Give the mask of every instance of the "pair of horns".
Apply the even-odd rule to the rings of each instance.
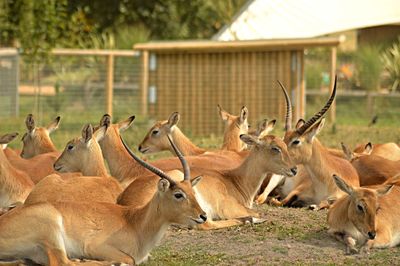
[[[336,94],[337,76],[335,76],[334,86],[330,97],[324,107],[300,127],[301,128],[296,129],[296,132],[301,135],[317,121],[328,111],[332,103],[335,98]],[[283,91],[285,97],[286,103],[286,110],[285,125],[285,129],[286,131],[291,130],[292,118],[292,109],[291,102],[285,87],[284,86],[279,80],[278,82]]]
[[[125,148],[128,152],[137,162],[150,171],[159,176],[162,178],[167,179],[170,183],[172,185],[176,184],[176,183],[173,179],[160,169],[157,168],[151,165],[144,161],[132,152],[128,146],[127,146],[122,137],[121,135],[120,138]],[[188,164],[184,157],[173,141],[169,133],[167,136],[170,143],[178,157],[182,165],[184,174],[184,181],[189,181],[190,179],[190,169]]]

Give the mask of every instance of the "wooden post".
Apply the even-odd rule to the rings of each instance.
[[[107,60],[107,74],[106,93],[106,112],[110,115],[112,116],[113,108],[112,101],[113,103],[113,93],[114,73],[114,56],[113,54],[109,54]]]
[[[333,88],[336,74],[336,70],[337,54],[337,47],[332,47],[331,49],[330,64],[331,62],[330,81],[330,93],[331,93]],[[330,119],[332,123],[335,123],[336,119],[336,99],[332,104],[330,108]]]
[[[304,49],[299,52],[300,62],[301,62],[300,65],[301,70],[300,71],[301,75],[300,73],[300,117],[305,118],[306,95],[305,90],[305,75],[304,70],[305,66],[304,59]]]
[[[148,115],[148,97],[149,77],[149,52],[145,50],[142,52],[141,61],[142,59],[141,72],[141,113],[144,117]]]

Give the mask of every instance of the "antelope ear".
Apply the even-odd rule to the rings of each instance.
[[[295,128],[298,129],[305,124],[305,120],[300,118],[297,122]]]
[[[325,118],[322,118],[319,122],[315,124],[305,133],[304,134],[309,142],[312,142],[315,136],[320,132],[323,127],[325,122]]]
[[[118,126],[119,132],[122,132],[128,129],[132,124],[135,118],[134,114],[133,116],[132,116],[127,119],[123,121],[118,123]]]
[[[260,145],[260,141],[256,138],[250,135],[246,134],[241,134],[240,137],[241,140],[248,145]]]
[[[340,189],[346,193],[351,196],[353,193],[353,188],[346,183],[343,179],[338,176],[334,174],[333,177],[335,182],[339,189]]]
[[[6,134],[2,136],[0,136],[0,144],[4,144],[3,149],[5,149],[8,143],[15,139],[18,135],[18,133],[17,132],[13,132],[15,133]]]
[[[391,192],[391,191],[394,186],[393,184],[389,185],[385,185],[377,189],[376,190],[378,196],[383,196]]]
[[[35,122],[32,114],[28,114],[28,116],[26,118],[25,123],[28,130],[28,132],[32,134],[34,132],[35,128]]]
[[[158,185],[158,190],[159,192],[163,192],[163,193],[167,192],[170,186],[170,182],[166,179],[163,178],[159,180]]]
[[[219,104],[217,105],[218,111],[220,116],[223,121],[227,121],[229,118],[230,114],[223,109],[222,108]]]
[[[89,142],[91,139],[93,135],[93,128],[91,124],[87,124],[83,127],[82,132],[82,137],[85,143],[89,143]]]
[[[245,122],[248,117],[248,110],[246,106],[244,106],[241,108],[240,117],[240,121],[241,123]]]
[[[108,128],[108,127],[104,125],[105,126],[100,126],[93,134],[93,136],[96,140],[98,142],[102,140],[106,134],[106,132]]]
[[[199,176],[195,177],[195,178],[191,180],[191,183],[192,187],[196,186],[197,185],[200,180],[201,182],[202,176]]]
[[[100,128],[101,126],[105,126],[109,127],[111,123],[111,116],[108,114],[104,114],[100,121]]]
[[[364,149],[363,154],[368,155],[370,155],[372,153],[373,147],[372,143],[370,142],[368,143],[367,143]]]
[[[343,142],[341,142],[341,146],[343,151],[345,155],[347,160],[352,161],[350,160],[354,159],[354,153],[349,149],[348,148]]]
[[[267,134],[273,130],[275,126],[276,122],[276,119],[272,119],[274,120],[268,121],[265,131],[266,131],[266,135]]]
[[[57,116],[46,128],[49,133],[49,134],[56,130],[57,128],[58,130],[58,125],[59,127],[61,117],[59,116]]]
[[[168,126],[171,128],[176,125],[177,125],[180,119],[180,114],[177,112],[173,112],[170,116],[168,120]]]

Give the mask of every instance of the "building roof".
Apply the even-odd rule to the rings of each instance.
[[[281,0],[250,0],[238,13],[230,24],[222,28],[212,39],[221,41],[240,40],[277,39],[306,38],[315,37],[333,33],[362,28],[400,23],[400,0]]]

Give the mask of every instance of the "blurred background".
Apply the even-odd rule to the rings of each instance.
[[[279,119],[278,131],[283,128],[284,100],[275,80],[282,80],[291,94],[297,118],[309,116],[324,104],[332,86],[332,76],[338,75],[338,93],[335,113],[330,115],[330,130],[324,133],[327,140],[336,135],[328,144],[336,145],[340,137],[352,143],[366,140],[399,142],[400,100],[400,2],[395,0],[370,1],[272,0],[226,0],[222,1],[202,0],[116,0],[112,1],[64,0],[0,0],[0,134],[12,131],[24,132],[24,119],[28,113],[33,113],[39,125],[45,125],[58,115],[63,116],[59,132],[54,137],[59,148],[63,147],[70,136],[77,136],[83,124],[88,122],[96,124],[104,113],[111,113],[115,121],[136,115],[135,128],[127,139],[132,143],[138,143],[153,121],[166,119],[172,111],[181,111],[182,119],[179,126],[200,145],[219,147],[223,126],[216,109],[217,102],[230,113],[237,114],[243,104],[249,108],[249,118],[252,125],[264,118]]]

